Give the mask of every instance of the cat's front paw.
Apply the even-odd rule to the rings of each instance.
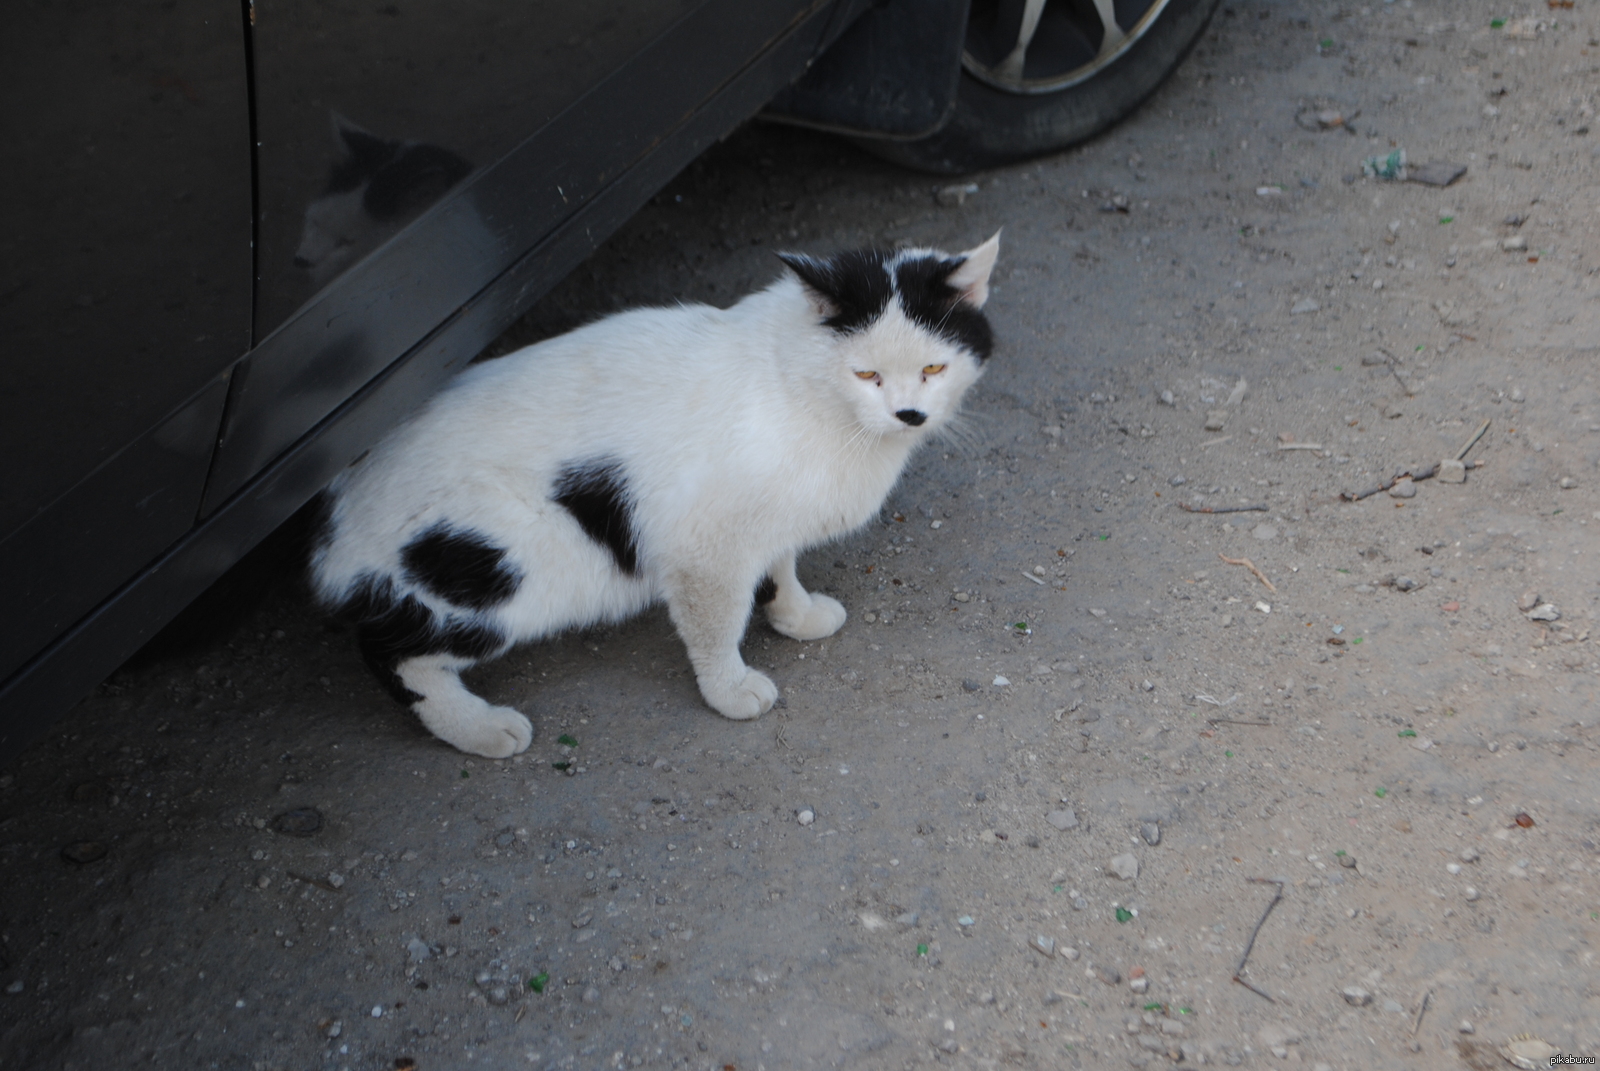
[[[531,745],[533,730],[529,719],[513,708],[486,705],[469,720],[464,720],[446,740],[461,751],[490,758],[505,758],[524,751]]]
[[[734,720],[750,720],[771,709],[778,696],[778,690],[771,680],[758,671],[747,669],[742,680],[730,686],[709,686],[702,681],[702,694],[710,706],[725,717]]]
[[[791,638],[804,641],[818,640],[834,634],[847,620],[847,612],[840,602],[826,595],[811,592],[809,606],[801,613],[790,614],[770,613],[769,620],[775,630]]]

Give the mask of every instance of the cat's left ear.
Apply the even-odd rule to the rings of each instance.
[[[986,302],[989,295],[989,280],[998,255],[1000,235],[999,230],[983,244],[960,255],[961,262],[947,278],[947,283],[958,292],[958,300],[980,310]]]

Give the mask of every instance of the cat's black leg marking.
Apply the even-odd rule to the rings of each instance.
[[[839,254],[826,260],[790,254],[780,254],[780,259],[793,270],[806,285],[829,301],[837,311],[824,321],[825,325],[842,334],[863,330],[877,320],[886,309],[893,290],[892,281],[886,267],[886,254],[872,250],[859,250]]]
[[[993,335],[988,321],[981,311],[959,300],[959,292],[947,282],[950,275],[964,263],[965,257],[943,259],[924,255],[898,264],[895,269],[895,281],[901,306],[906,316],[921,326],[955,344],[967,348],[980,361],[988,360],[993,348]]]
[[[521,578],[517,570],[506,563],[506,550],[493,545],[480,532],[452,529],[447,522],[440,522],[412,540],[401,551],[401,560],[410,579],[452,604],[475,610],[484,610],[510,599],[517,591]]]
[[[405,687],[395,670],[402,661],[422,655],[448,654],[475,661],[492,656],[505,647],[505,637],[491,628],[454,619],[441,619],[413,596],[397,598],[391,580],[365,576],[338,610],[340,617],[357,625],[358,645],[364,660],[385,689],[406,707],[426,698]]]
[[[763,578],[755,591],[755,602],[757,606],[768,606],[778,595],[778,586],[770,575]]]
[[[599,459],[566,465],[556,481],[553,500],[568,510],[591,539],[609,549],[619,569],[634,576],[638,573],[637,546],[632,521],[632,506],[620,462],[613,459]]]

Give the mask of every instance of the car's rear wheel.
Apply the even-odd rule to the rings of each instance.
[[[921,170],[953,175],[1052,152],[1089,138],[1130,113],[1168,77],[1203,31],[1220,0],[973,0],[962,59],[963,68],[954,114],[940,132],[919,141],[862,141],[862,145],[882,157]]]

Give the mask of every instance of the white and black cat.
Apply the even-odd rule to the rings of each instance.
[[[999,245],[999,235],[956,257],[925,249],[849,252],[825,259],[783,254],[784,277],[726,310],[702,305],[631,310],[468,370],[329,486],[324,526],[312,553],[311,578],[319,599],[356,624],[367,664],[435,735],[465,752],[500,758],[527,749],[533,733],[527,717],[467,692],[458,674],[520,642],[630,615],[664,599],[709,706],[730,719],[752,719],[770,708],[779,693],[768,677],[746,666],[738,649],[754,602],[762,604],[776,631],[806,641],[834,634],[847,618],[839,601],[804,590],[794,572],[797,553],[856,529],[877,513],[914,448],[953,417],[991,351],[991,330],[982,310]]]

